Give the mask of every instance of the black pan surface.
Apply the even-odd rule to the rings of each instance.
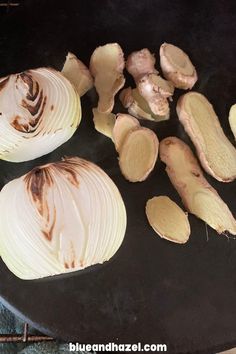
[[[213,352],[236,345],[236,241],[218,235],[194,216],[190,216],[192,231],[190,241],[184,246],[173,244],[157,237],[147,223],[144,211],[146,200],[155,195],[168,195],[181,205],[180,199],[169,181],[162,164],[158,162],[155,170],[145,182],[136,184],[127,183],[119,172],[115,150],[111,142],[93,129],[91,108],[96,105],[96,95],[92,92],[82,99],[83,115],[82,124],[71,140],[52,153],[34,161],[17,164],[0,161],[0,188],[9,181],[27,172],[34,166],[59,159],[65,155],[77,155],[93,161],[103,168],[115,182],[120,190],[126,204],[128,216],[127,233],[122,246],[114,258],[106,264],[69,275],[34,281],[22,281],[9,272],[4,264],[0,261],[0,296],[10,308],[43,332],[65,340],[76,340],[81,342],[102,343],[113,341],[117,343],[166,343],[170,353],[201,352]],[[34,1],[25,1],[19,9],[0,22],[0,68],[1,76],[33,67],[50,66],[60,69],[68,51],[73,52],[88,64],[90,56],[96,46],[116,41],[122,46],[126,55],[132,51],[147,47],[158,56],[159,45],[165,41],[178,45],[189,54],[198,71],[199,80],[194,89],[206,95],[213,104],[228,138],[233,141],[227,118],[230,106],[236,101],[236,13],[233,1],[179,1],[153,0],[131,1],[106,0]],[[171,106],[171,121],[146,125],[154,129],[160,139],[170,135],[175,135],[190,143],[177,118],[175,110],[177,98],[182,92],[178,91]],[[207,175],[208,179],[236,214],[235,183],[222,184]],[[118,102],[114,112],[122,111]],[[128,83],[133,83],[130,77]]]

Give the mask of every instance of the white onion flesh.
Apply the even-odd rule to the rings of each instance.
[[[18,277],[24,279],[34,279],[83,269],[89,266],[107,261],[116,253],[123,240],[126,227],[126,210],[120,194],[115,184],[103,170],[91,162],[78,158],[68,158],[60,162],[48,164],[34,169],[25,175],[8,183],[0,193],[0,254],[7,267]]]
[[[80,97],[71,83],[61,74],[53,69],[43,68],[30,70],[17,74],[13,74],[4,79],[0,79],[0,159],[15,162],[19,162],[26,161],[40,157],[54,150],[69,139],[73,134],[79,125],[81,118],[81,114]]]

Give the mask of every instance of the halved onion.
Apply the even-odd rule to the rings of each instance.
[[[70,82],[60,73],[53,69],[47,68],[37,68],[39,69],[29,70],[18,74],[14,74],[0,80],[0,159],[15,162],[21,162],[37,158],[54,150],[69,139],[73,134],[79,125],[81,118],[80,96]]]
[[[23,279],[34,279],[79,270],[109,260],[117,251],[123,240],[126,227],[126,210],[120,194],[114,183],[103,170],[91,162],[78,158],[68,158],[60,162],[48,164],[34,169],[25,175],[8,183],[0,193],[0,254],[9,269],[17,276]]]
[[[229,114],[229,122],[230,126],[236,140],[236,104],[235,104],[231,106]]]

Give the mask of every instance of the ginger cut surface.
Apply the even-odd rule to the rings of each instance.
[[[166,79],[171,81],[176,88],[185,89],[191,89],[194,85],[198,79],[196,70],[187,54],[176,46],[167,43],[163,43],[160,48],[160,63],[163,74]]]
[[[177,111],[180,122],[183,124],[185,130],[190,137],[197,151],[198,156],[204,169],[215,178],[220,181],[225,182],[233,181],[236,177],[236,149],[231,143],[225,135],[213,107],[207,99],[202,94],[195,92],[190,92],[180,97],[177,104]]]
[[[190,226],[187,214],[174,202],[170,198],[166,196],[158,196],[148,200],[146,207],[146,214],[150,225],[154,230],[160,237],[168,240],[173,242],[182,244],[187,242],[189,238],[190,234]]]
[[[121,171],[123,175],[128,181],[133,182],[140,182],[145,180],[153,169],[157,160],[159,143],[158,139],[155,133],[151,130],[147,128],[142,127],[132,130],[128,133],[120,150],[119,157],[119,163]]]
[[[117,151],[119,152],[123,144],[128,133],[132,130],[140,126],[140,125],[137,119],[127,114],[123,114],[119,113],[121,114],[117,114],[113,130],[113,138],[115,145]]]

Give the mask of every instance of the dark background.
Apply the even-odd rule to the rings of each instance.
[[[113,259],[106,264],[69,275],[35,281],[22,281],[14,277],[1,261],[0,266],[0,295],[8,306],[45,333],[67,340],[77,340],[81,342],[118,342],[168,343],[169,352],[178,353],[192,352],[210,353],[236,345],[236,241],[218,235],[208,227],[208,239],[205,224],[193,216],[189,216],[192,232],[189,242],[183,246],[170,243],[157,237],[147,224],[144,209],[147,199],[155,195],[168,195],[180,205],[181,201],[168,179],[162,163],[158,162],[155,170],[145,182],[131,185],[121,176],[117,164],[117,156],[111,141],[98,133],[93,129],[91,108],[96,105],[96,95],[91,92],[82,99],[83,117],[81,125],[72,139],[51,154],[31,162],[16,164],[0,161],[0,188],[10,180],[27,172],[35,165],[60,159],[64,155],[77,155],[94,161],[106,171],[116,183],[121,192],[127,208],[128,222],[126,237],[121,248]],[[27,1],[0,20],[0,76],[38,66],[51,66],[60,70],[68,51],[73,52],[88,65],[91,53],[97,45],[118,41],[127,56],[132,51],[146,47],[156,54],[158,67],[158,53],[160,45],[165,41],[178,45],[188,53],[197,69],[199,79],[194,89],[206,95],[214,106],[229,140],[234,141],[228,122],[229,107],[236,102],[236,15],[234,1],[175,1],[153,0],[131,1],[105,0],[35,1]],[[154,129],[160,139],[169,135],[179,136],[192,146],[178,121],[175,110],[177,98],[184,92],[176,89],[175,99],[171,106],[171,117],[169,121],[146,125]],[[222,184],[207,176],[208,180],[217,190],[235,215],[235,183]],[[122,108],[117,101],[114,111],[119,112]],[[129,76],[128,83],[134,84]]]

